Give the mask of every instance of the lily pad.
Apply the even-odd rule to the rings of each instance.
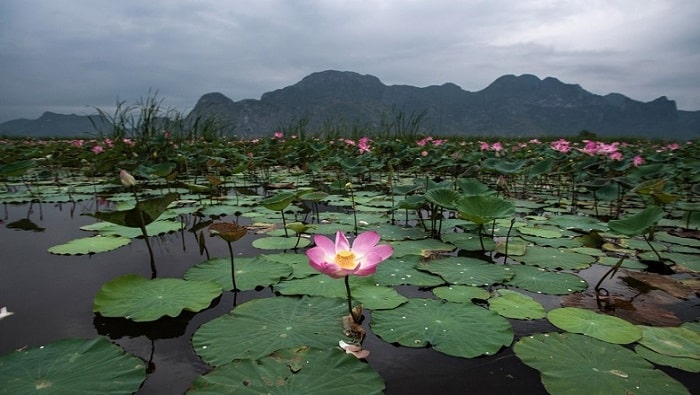
[[[445,233],[441,236],[443,241],[452,244],[459,249],[467,251],[482,251],[482,245],[478,234],[465,232],[463,233]],[[483,241],[483,248],[488,251],[494,250],[496,248],[496,244],[492,238],[485,238]]]
[[[365,363],[339,350],[321,350],[302,347],[302,348],[282,350],[257,360],[238,360],[220,366],[195,380],[187,393],[194,395],[234,393],[239,394],[256,394],[269,393],[345,395],[349,393],[368,394],[382,394],[385,386],[381,376]]]
[[[218,297],[223,291],[218,284],[208,281],[189,281],[173,278],[158,278],[150,280],[134,274],[127,274],[105,283],[98,292],[94,299],[93,311],[107,317],[123,317],[138,322],[153,321],[165,316],[176,317],[184,310],[195,312],[201,311],[209,306],[214,298]]]
[[[411,285],[422,287],[428,287],[440,285],[445,282],[441,277],[416,269],[416,264],[418,264],[422,258],[414,255],[410,255],[400,258],[390,258],[378,265],[374,277],[374,281],[378,284],[384,286]]]
[[[474,258],[462,257],[449,257],[433,260],[423,263],[419,263],[416,267],[420,270],[426,271],[440,276],[445,279],[448,283],[455,285],[488,286],[493,284],[502,283],[513,277],[513,273],[506,267],[502,265],[494,265]]]
[[[159,197],[139,201],[135,207],[129,210],[118,211],[98,212],[89,215],[99,219],[119,225],[136,228],[150,224],[154,221],[167,209],[168,205],[177,199],[178,193],[169,193]]]
[[[146,377],[146,365],[143,360],[124,352],[121,348],[102,336],[95,339],[68,339],[56,341],[40,347],[20,350],[0,357],[0,381],[2,385],[0,392],[8,394],[89,394],[101,393],[108,394],[131,394],[136,392]]]
[[[544,333],[521,338],[514,346],[515,355],[529,366],[540,371],[542,383],[550,394],[586,395],[595,394],[624,394],[647,395],[667,394],[690,395],[689,391],[681,384],[661,371],[654,369],[653,365],[632,351],[620,345],[607,343],[584,335],[565,333]]]
[[[587,289],[588,285],[584,279],[574,274],[559,272],[554,272],[544,269],[530,266],[520,265],[507,265],[516,275],[508,281],[508,283],[522,289],[532,292],[556,295],[562,295],[582,291]]]
[[[700,333],[685,327],[660,327],[640,326],[642,333],[642,337],[639,341],[640,344],[658,353],[670,356],[677,357],[692,358],[700,360]]]
[[[253,246],[259,249],[270,250],[286,250],[305,247],[310,244],[310,240],[306,238],[272,236],[270,237],[265,237],[257,239],[252,242]]]
[[[63,255],[83,255],[111,251],[129,244],[132,241],[128,238],[116,236],[102,236],[98,235],[96,236],[81,238],[72,240],[66,243],[50,247],[47,251],[52,254]]]
[[[546,316],[545,308],[533,298],[520,292],[504,289],[499,289],[494,292],[494,297],[488,300],[490,310],[494,311],[503,317],[515,319],[540,319]]]
[[[505,218],[512,217],[515,212],[515,206],[513,203],[494,196],[474,195],[476,196],[463,196],[455,201],[455,207],[460,218],[467,219],[477,224],[485,224],[499,218]]]
[[[472,303],[473,299],[487,300],[490,296],[489,292],[482,288],[473,286],[455,285],[450,286],[444,286],[435,288],[431,291],[438,297],[451,302],[460,303]]]
[[[207,363],[213,366],[218,366],[239,359],[259,359],[278,350],[305,346],[327,350],[337,347],[339,339],[343,339],[341,317],[347,313],[347,307],[344,300],[319,297],[275,297],[271,298],[255,299],[241,304],[228,314],[219,317],[202,325],[193,335],[192,341],[195,352]]]
[[[587,268],[596,261],[596,257],[554,248],[537,246],[532,246],[527,249],[527,253],[523,256],[517,256],[513,258],[518,261],[548,269],[562,269],[575,270]]]
[[[454,250],[455,246],[444,243],[434,239],[424,239],[422,240],[394,242],[390,243],[394,248],[394,252],[392,256],[398,258],[410,255],[416,255],[426,257],[439,253],[449,252]]]
[[[684,357],[677,357],[661,354],[653,351],[648,348],[638,344],[634,347],[635,352],[647,360],[655,364],[660,365],[667,366],[693,373],[700,373],[700,359]]]
[[[478,306],[427,299],[412,298],[406,303],[392,310],[373,311],[371,327],[373,332],[385,341],[413,348],[432,346],[435,350],[448,355],[467,358],[495,354],[503,347],[507,347],[513,341],[513,329],[506,319],[491,311]]]
[[[583,334],[607,342],[617,344],[628,344],[641,339],[642,333],[638,326],[620,318],[594,312],[594,311],[572,307],[565,307],[551,310],[547,315],[548,320],[554,325],[563,330],[570,332]]]
[[[264,287],[278,283],[281,279],[291,275],[292,269],[290,265],[261,258],[238,257],[234,260],[236,275],[236,286],[240,291],[253,290],[259,287]],[[225,291],[229,291],[233,289],[230,258],[214,258],[198,264],[188,269],[183,276],[185,280],[194,280],[215,282]]]
[[[349,280],[353,299],[353,303],[362,304],[365,308],[372,309],[390,309],[398,306],[406,301],[406,298],[398,293],[395,289],[388,287],[383,287],[375,285],[372,276],[364,277],[359,277],[351,276]],[[347,297],[345,286],[343,279],[336,279],[320,274],[306,278],[284,281],[274,286],[275,291],[285,295],[299,295],[320,296],[332,298],[341,298],[343,299]]]
[[[660,220],[662,219],[665,213],[663,209],[658,206],[650,206],[645,209],[635,214],[626,217],[622,219],[609,221],[608,226],[611,232],[628,236],[638,236],[645,233]]]

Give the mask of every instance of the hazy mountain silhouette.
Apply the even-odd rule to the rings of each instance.
[[[586,130],[603,137],[633,136],[650,138],[683,139],[700,137],[700,111],[678,111],[675,102],[663,96],[650,102],[639,102],[617,92],[602,96],[587,91],[577,84],[567,84],[551,77],[541,79],[533,75],[506,75],[497,79],[482,91],[469,92],[450,82],[439,86],[418,87],[403,85],[385,85],[375,76],[330,70],[311,74],[293,85],[263,94],[260,100],[249,99],[234,101],[220,93],[208,93],[202,96],[187,117],[188,122],[199,119],[216,119],[220,124],[235,125],[235,135],[243,138],[269,135],[276,130],[293,130],[303,126],[308,133],[360,130],[369,133],[380,131],[403,117],[413,119],[420,116],[422,130],[425,134],[475,136],[570,136]],[[46,112],[37,120],[18,119],[0,124],[0,135],[50,136],[73,136],[94,130],[87,116],[63,115]]]

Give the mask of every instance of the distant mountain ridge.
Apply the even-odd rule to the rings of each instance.
[[[204,94],[187,117],[190,122],[199,117],[236,125],[235,135],[245,138],[269,135],[274,131],[287,128],[304,120],[307,132],[316,133],[332,125],[342,128],[360,128],[372,132],[399,114],[423,114],[421,125],[425,134],[475,136],[572,136],[585,129],[602,137],[630,136],[651,138],[684,139],[700,137],[700,111],[678,111],[675,102],[663,96],[649,102],[640,102],[618,93],[601,96],[587,91],[577,84],[567,84],[551,77],[541,79],[533,75],[504,75],[482,90],[474,92],[467,91],[452,83],[422,87],[403,85],[385,85],[377,77],[348,71],[328,70],[311,74],[295,84],[263,94],[260,100],[250,99],[235,101],[218,92]],[[45,136],[40,133],[59,132],[58,124],[67,127],[75,121],[74,133],[92,127],[87,116],[46,113],[36,120],[14,120],[0,124],[0,135],[24,135]]]

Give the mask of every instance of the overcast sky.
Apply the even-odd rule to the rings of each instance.
[[[696,0],[611,0],[549,1],[545,0],[421,1],[399,0],[372,1],[218,0],[1,0],[0,5],[0,122],[16,118],[37,118],[44,112],[92,114],[94,107],[110,110],[118,99],[132,104],[156,90],[164,105],[186,114],[204,93],[220,92],[234,100],[259,99],[263,93],[294,84],[310,73],[329,69],[353,71],[376,76],[385,84],[434,85],[452,82],[469,91],[479,91],[503,74],[534,74],[541,78],[552,76],[566,83],[576,83],[595,94],[622,93],[636,100],[649,101],[664,95],[677,102],[679,109],[700,111],[700,3]]]

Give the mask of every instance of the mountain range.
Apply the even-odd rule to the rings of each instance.
[[[263,94],[259,100],[249,99],[234,101],[218,92],[204,94],[186,118],[190,123],[197,119],[216,119],[220,125],[236,125],[232,133],[241,139],[270,135],[276,130],[293,131],[303,127],[309,133],[358,130],[371,133],[401,122],[414,122],[425,134],[442,135],[517,137],[573,136],[585,130],[602,137],[631,137],[677,139],[700,138],[700,111],[678,111],[675,102],[663,96],[649,102],[639,102],[617,92],[602,96],[587,91],[577,84],[566,84],[553,77],[541,79],[533,75],[503,75],[483,90],[474,92],[467,91],[452,83],[423,87],[404,85],[385,85],[377,77],[346,71],[329,70],[310,74],[294,85]],[[0,135],[44,137],[59,137],[83,135],[94,130],[88,116],[58,114],[47,112],[36,120],[18,119],[0,123]]]

